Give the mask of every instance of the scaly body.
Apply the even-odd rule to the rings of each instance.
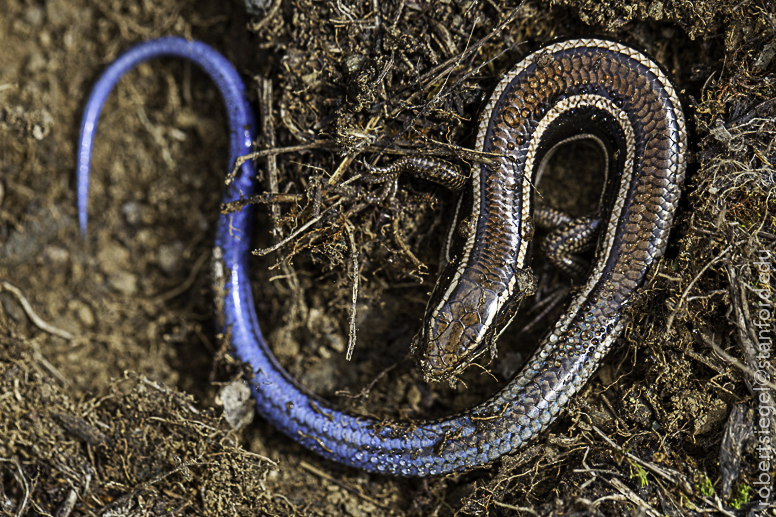
[[[572,125],[616,148],[617,172],[607,180],[602,217],[602,232],[590,278],[575,295],[569,307],[520,372],[490,399],[457,415],[429,422],[380,421],[343,412],[300,387],[279,365],[264,341],[257,319],[248,275],[249,239],[253,217],[252,207],[221,217],[216,235],[214,274],[219,321],[231,337],[236,356],[250,364],[255,374],[251,382],[259,413],[292,438],[325,457],[374,472],[412,476],[434,475],[481,466],[513,452],[552,423],[569,399],[592,375],[624,326],[623,311],[650,264],[663,253],[679,197],[685,169],[686,131],[678,96],[659,67],[634,49],[610,41],[590,39],[554,43],[528,56],[500,81],[482,115],[476,147],[498,155],[493,165],[481,166],[473,175],[473,215],[477,219],[446,279],[441,280],[430,305],[431,313],[444,314],[449,304],[459,304],[464,311],[450,307],[448,322],[462,322],[462,334],[470,333],[481,343],[496,337],[510,318],[526,279],[528,246],[532,232],[533,193],[530,180],[546,152],[569,135]],[[170,54],[192,60],[215,78],[227,105],[233,141],[230,164],[245,151],[246,134],[254,127],[237,75],[218,53],[202,51],[203,45],[172,37],[141,44],[128,52],[105,73],[112,79],[98,82],[87,108],[79,158],[79,199],[82,227],[85,232],[88,170],[94,126],[108,91],[121,75],[141,61]],[[257,187],[249,164],[226,189],[225,203],[252,194]],[[432,351],[428,361],[447,361],[446,351]],[[464,320],[474,307],[477,321]]]
[[[659,67],[635,50],[608,40],[566,40],[539,50],[518,64],[497,86],[480,120],[476,149],[499,156],[472,173],[472,230],[436,284],[421,331],[413,343],[418,363],[427,380],[453,379],[479,355],[488,350],[496,356],[495,341],[514,316],[521,299],[533,293],[526,263],[533,234],[532,217],[536,209],[533,193],[545,162],[559,144],[584,137],[596,140],[607,156],[607,180],[603,198],[601,219],[606,222],[598,247],[595,267],[562,320],[565,326],[592,318],[603,328],[618,325],[604,320],[609,311],[620,313],[635,288],[640,284],[650,263],[663,252],[685,169],[686,130],[679,99]],[[599,350],[608,348],[608,332],[593,343]],[[591,310],[579,311],[588,302]],[[567,262],[567,271],[575,266]]]

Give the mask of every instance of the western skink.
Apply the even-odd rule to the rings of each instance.
[[[684,117],[677,94],[660,67],[639,52],[620,43],[599,39],[575,39],[552,43],[528,55],[501,79],[486,105],[479,124],[477,149],[497,155],[492,164],[478,166],[472,173],[473,213],[475,220],[447,280],[441,280],[431,307],[477,339],[494,338],[508,321],[521,288],[532,232],[533,178],[542,159],[554,145],[578,133],[593,136],[609,149],[618,171],[607,179],[601,218],[602,229],[590,278],[575,294],[569,307],[523,368],[500,391],[481,404],[450,417],[424,422],[381,421],[340,411],[326,401],[305,391],[282,369],[265,342],[258,324],[248,273],[253,207],[220,217],[216,236],[213,273],[220,322],[239,359],[250,364],[255,374],[251,384],[258,412],[289,436],[324,457],[372,472],[409,476],[437,475],[484,465],[513,452],[552,423],[567,402],[593,374],[625,324],[624,309],[652,263],[664,252],[684,179],[687,138]],[[231,133],[230,165],[250,150],[256,127],[238,74],[222,56],[204,44],[176,38],[164,38],[137,45],[114,62],[97,82],[85,110],[78,157],[78,198],[81,229],[86,232],[89,168],[95,128],[105,99],[119,78],[138,63],[161,56],[175,56],[195,62],[214,79],[226,103]],[[225,190],[224,202],[233,202],[256,191],[255,171],[249,160]],[[448,361],[443,353],[432,351],[429,360]],[[447,307],[453,301],[462,307]]]

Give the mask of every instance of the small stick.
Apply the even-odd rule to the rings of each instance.
[[[28,317],[37,327],[46,332],[63,338],[69,341],[74,339],[73,335],[67,331],[49,324],[37,315],[32,306],[19,289],[7,282],[3,281],[0,285],[0,293],[3,289],[15,295],[19,301]]]
[[[352,357],[352,353],[356,342],[356,327],[357,305],[357,300],[359,288],[359,272],[358,251],[353,234],[353,229],[350,223],[346,223],[345,228],[349,241],[351,249],[351,254],[353,271],[352,276],[352,290],[351,307],[349,321],[349,341],[345,360],[350,361]]]
[[[251,254],[258,256],[264,256],[275,251],[295,238],[320,220],[326,214],[341,204],[343,200],[341,199],[322,212],[318,216],[311,219],[283,240],[268,248],[254,250]]]

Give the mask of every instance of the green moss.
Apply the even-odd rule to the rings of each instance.
[[[738,510],[739,509],[750,501],[750,492],[751,488],[746,484],[742,483],[737,485],[729,503],[730,507]]]
[[[709,497],[714,496],[714,491],[711,480],[705,474],[701,474],[695,484],[695,488],[698,492],[704,496]]]
[[[649,486],[649,482],[647,477],[647,473],[645,469],[639,465],[629,460],[630,468],[630,479],[637,478],[639,483],[643,487]]]

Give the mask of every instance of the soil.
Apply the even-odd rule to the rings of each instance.
[[[164,5],[136,0],[0,0],[0,384],[0,515],[572,515],[732,515],[750,510],[774,513],[758,479],[775,474],[763,436],[776,440],[776,419],[759,418],[776,404],[769,340],[776,329],[769,311],[775,284],[776,200],[772,165],[776,159],[776,11],[770,0],[730,3],[723,0],[496,2],[489,1],[255,2],[249,11],[239,2],[181,1]],[[251,263],[261,325],[281,363],[302,385],[355,411],[380,417],[433,418],[481,401],[517,369],[563,306],[544,313],[533,305],[567,292],[569,282],[537,256],[533,266],[540,279],[540,294],[499,343],[499,359],[468,370],[457,387],[425,384],[407,354],[438,271],[439,255],[456,198],[441,187],[402,177],[395,198],[374,202],[364,195],[381,187],[347,181],[365,170],[362,162],[386,164],[393,156],[420,152],[463,163],[461,148],[472,148],[479,110],[501,73],[537,45],[562,36],[605,35],[643,49],[665,67],[681,94],[692,131],[688,182],[666,256],[656,264],[628,313],[631,322],[603,366],[550,430],[513,457],[469,473],[419,480],[372,475],[322,460],[258,419],[236,431],[222,414],[226,391],[244,372],[216,333],[209,264],[227,161],[226,121],[218,93],[202,72],[172,58],[141,65],[119,83],[102,113],[94,156],[87,236],[78,231],[74,168],[80,117],[91,87],[107,64],[135,43],[168,34],[203,40],[225,55],[244,76],[264,128],[256,148],[278,150],[257,161],[270,198],[260,206],[254,247],[268,248],[320,213],[320,222],[276,252]],[[554,160],[547,197],[557,207],[582,214],[595,208],[596,153],[578,145]],[[346,360],[354,271],[360,278],[355,315],[358,331],[352,361]]]

